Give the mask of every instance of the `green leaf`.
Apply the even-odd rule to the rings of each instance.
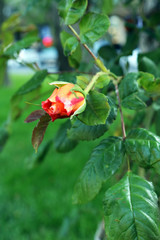
[[[84,76],[78,76],[76,77],[77,79],[77,84],[83,89],[85,89],[89,83],[90,79],[88,77]]]
[[[6,75],[7,67],[7,61],[8,61],[5,57],[1,57],[0,60],[0,86],[4,85],[5,73]]]
[[[128,172],[117,184],[107,190],[105,194],[104,202],[105,222],[105,227],[107,236],[109,240],[160,240],[159,223],[159,218],[158,199],[154,191],[152,183],[147,181],[140,177]]]
[[[83,15],[84,14],[87,7],[87,0],[61,0],[59,4],[59,14],[63,19],[65,24],[67,25],[76,23]]]
[[[140,62],[143,57],[146,57],[152,60],[156,65],[160,64],[160,57],[159,59],[160,53],[160,47],[158,48],[156,48],[156,49],[149,52],[142,53],[138,55],[138,62]]]
[[[78,40],[74,37],[70,37],[72,38],[68,38],[65,43],[64,52],[65,56],[68,56],[73,54],[76,50],[79,44]]]
[[[110,14],[112,12],[114,5],[114,1],[112,0],[106,0],[108,1],[104,0],[103,1],[102,10],[104,14]]]
[[[121,102],[123,107],[128,108],[132,110],[137,110],[142,109],[146,107],[147,107],[147,106],[144,101],[142,101],[136,93],[134,93],[126,97],[121,101],[123,102]]]
[[[137,73],[128,73],[122,80],[119,86],[119,88],[120,98],[123,99],[128,96],[132,94],[133,93],[137,92],[139,88],[137,80],[138,80],[139,74]]]
[[[122,80],[119,86],[119,90],[120,96],[122,103],[122,105],[126,108],[128,108],[134,110],[138,110],[146,107],[146,105],[144,101],[142,100],[146,100],[146,97],[144,97],[144,93],[143,92],[139,87],[138,81],[139,77],[139,73],[128,73]]]
[[[1,30],[5,32],[5,31],[10,30],[13,28],[14,28],[19,25],[20,21],[20,14],[14,13],[16,14],[13,14],[2,23]]]
[[[139,80],[138,81],[140,86],[150,94],[153,95],[160,95],[160,78],[155,79],[154,75],[153,75],[149,73],[140,72],[139,76]]]
[[[160,135],[160,111],[157,111],[155,117],[155,122],[156,132],[159,137]]]
[[[126,151],[127,154],[131,160],[138,162],[141,167],[154,167],[153,164],[160,160],[160,138],[151,132],[145,129],[140,128],[138,129],[134,129],[129,132],[127,136],[125,141]]]
[[[15,55],[15,54],[19,53],[21,49],[26,48],[27,48],[40,39],[36,36],[36,37],[34,36],[32,37],[28,37],[24,38],[21,40],[15,43],[14,43],[4,51],[4,55],[12,57],[16,56]]]
[[[51,117],[47,114],[43,115],[40,119],[40,120],[37,125],[34,129],[32,135],[32,143],[33,147],[37,153],[38,148],[42,141],[44,137],[45,132],[48,126],[50,121],[51,121]]]
[[[157,66],[152,60],[147,57],[142,57],[142,58],[139,63],[138,67],[139,71],[151,73],[152,74],[156,77],[160,76],[159,75],[158,67]]]
[[[117,137],[109,137],[101,142],[93,151],[89,160],[83,170],[75,187],[75,189],[73,197],[73,202],[76,203],[83,203],[93,199],[99,191],[101,188],[102,184],[110,178],[119,168],[121,166],[124,155],[124,148],[122,139]]]
[[[37,71],[31,79],[21,87],[19,89],[15,94],[14,96],[23,95],[32,91],[39,87],[47,75],[47,73],[48,75],[47,70],[39,70],[41,71]]]
[[[75,51],[68,57],[69,65],[74,68],[77,69],[80,65],[82,57],[82,53],[80,44],[79,44]]]
[[[76,50],[79,44],[78,40],[70,34],[64,31],[62,31],[60,35],[61,42],[63,47],[65,57],[66,56],[68,56],[73,54]]]
[[[69,120],[67,121],[63,124],[62,124],[57,133],[55,139],[55,147],[56,151],[61,152],[61,153],[68,152],[75,148],[78,143],[78,141],[76,140],[69,139],[67,135],[67,128],[68,130],[71,126],[71,124]]]
[[[85,44],[91,44],[98,40],[100,38],[105,34],[108,29],[110,24],[109,19],[106,15],[99,14],[90,12],[91,13],[87,13],[82,19],[79,26],[80,28],[80,38],[82,43]]]
[[[108,85],[110,81],[110,77],[106,74],[103,72],[100,72],[96,74],[99,74],[99,76],[96,81],[95,87],[98,88],[102,88]]]
[[[8,139],[10,134],[9,135],[9,131],[7,127],[8,127],[6,123],[4,123],[3,126],[0,127],[0,153],[2,151]]]
[[[78,114],[78,119],[87,125],[93,126],[96,125],[101,124],[105,124],[105,123],[110,111],[110,106],[109,106],[107,97],[103,94],[96,91],[90,91],[90,92],[87,96],[87,103],[85,111],[79,115]]]
[[[104,135],[104,134],[109,128],[109,127],[113,122],[116,118],[117,114],[117,107],[113,101],[113,100],[109,98],[108,101],[109,104],[111,109],[108,117],[105,124],[102,124],[94,126],[89,126],[85,124],[78,120],[74,121],[71,128],[67,130],[68,136],[69,138],[73,139],[82,140],[86,140],[88,141],[93,140],[100,137],[100,136]]]
[[[111,61],[109,60],[117,58],[117,53],[114,47],[113,46],[105,45],[106,46],[102,46],[98,51],[98,54],[105,60],[107,61],[105,62]]]

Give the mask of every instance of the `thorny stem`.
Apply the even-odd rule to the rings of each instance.
[[[70,29],[74,34],[79,42],[81,42],[80,38],[78,34],[75,30],[71,25],[68,25],[68,26]],[[97,58],[96,57],[89,48],[86,44],[83,44],[83,45],[90,54],[94,59],[96,62]]]
[[[126,134],[124,121],[123,114],[121,106],[121,102],[119,92],[118,86],[116,83],[115,86],[116,92],[118,103],[119,108],[121,117],[121,125],[122,129],[123,139],[127,138],[126,137]]]
[[[88,47],[87,45],[82,43],[82,44],[90,54],[93,58],[94,59],[96,64],[102,71],[106,73],[113,78],[114,79],[112,79],[115,86],[117,98],[120,112],[121,120],[121,124],[123,137],[123,141],[126,137],[126,134],[124,121],[123,114],[121,106],[121,102],[119,92],[118,85],[118,81],[121,79],[105,67],[102,61],[96,57]],[[86,92],[87,94],[93,86],[97,78],[95,78],[93,77],[91,81],[85,90]],[[79,42],[81,43],[81,42],[80,38],[78,34],[75,30],[71,25],[67,25],[74,34]],[[128,163],[128,170],[130,170],[130,164],[129,159],[127,159]]]
[[[118,104],[120,112],[121,120],[121,125],[123,137],[123,140],[125,140],[126,136],[125,126],[124,121],[123,114],[121,106],[121,102],[119,93],[118,84],[115,84],[116,96],[117,96]],[[130,161],[128,157],[127,156],[128,171],[130,171]]]

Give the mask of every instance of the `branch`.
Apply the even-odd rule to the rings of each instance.
[[[126,137],[126,134],[124,121],[123,114],[121,106],[121,102],[119,92],[118,86],[116,83],[115,86],[116,92],[118,103],[119,108],[121,117],[121,128],[122,126],[123,139],[127,138]]]

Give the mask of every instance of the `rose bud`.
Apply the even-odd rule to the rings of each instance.
[[[75,85],[70,83],[67,83],[61,87],[54,90],[52,94],[47,100],[42,102],[42,107],[51,117],[52,121],[56,120],[58,118],[64,118],[71,117],[79,113],[80,112],[79,110],[85,106],[85,100],[84,96],[81,92],[77,91],[72,92],[71,89],[75,87]]]

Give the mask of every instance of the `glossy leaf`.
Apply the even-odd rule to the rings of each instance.
[[[104,135],[104,134],[109,128],[109,127],[116,118],[117,114],[117,107],[113,101],[113,100],[109,98],[108,101],[109,104],[111,109],[108,117],[105,124],[102,124],[94,126],[89,126],[85,124],[78,120],[74,121],[70,129],[68,129],[67,134],[68,132],[68,137],[72,139],[82,140],[86,140],[88,141],[93,140],[100,137],[100,136]]]
[[[99,75],[99,76],[96,81],[95,86],[97,88],[102,88],[108,85],[110,81],[110,77],[106,74],[102,72],[98,73]]]
[[[48,75],[47,70],[39,70],[41,71],[37,71],[30,80],[21,87],[19,89],[15,94],[14,96],[17,95],[23,95],[32,91],[39,87],[47,75],[47,73]]]
[[[146,107],[147,107],[147,106],[144,101],[143,101],[139,98],[138,94],[134,93],[126,97],[121,101],[123,102],[121,102],[123,107],[128,108],[132,110],[137,110],[142,109]]]
[[[76,203],[83,203],[93,199],[97,194],[101,188],[102,184],[110,178],[119,168],[122,163],[124,155],[124,148],[122,139],[117,137],[109,137],[101,142],[93,151],[89,160],[83,170],[81,174],[75,187],[75,189],[73,197],[73,202]]]
[[[82,43],[88,44],[93,43],[103,36],[107,31],[109,27],[110,24],[109,19],[106,15],[99,14],[90,12],[91,13],[87,13],[82,19],[79,26],[80,28],[80,38]]]
[[[125,141],[126,150],[127,154],[131,160],[138,162],[141,167],[153,167],[154,163],[156,163],[160,158],[160,138],[151,132],[145,129],[140,128],[138,129],[134,129],[129,132]]]
[[[65,24],[67,25],[76,23],[83,15],[87,7],[87,0],[61,0],[59,4],[59,14],[63,19]]]
[[[32,135],[32,143],[33,147],[37,153],[38,148],[42,141],[44,137],[45,132],[48,126],[50,121],[51,121],[51,117],[47,114],[43,115],[40,119],[40,120],[37,125],[34,129]]]
[[[82,57],[81,47],[80,44],[79,44],[75,51],[68,57],[69,65],[72,67],[77,69],[80,65]]]
[[[139,88],[137,80],[138,80],[139,74],[137,73],[128,73],[122,80],[119,86],[119,88],[120,98],[123,99],[128,96],[132,94],[133,93],[137,92]]]
[[[42,109],[38,110],[36,110],[31,113],[25,120],[24,122],[27,123],[35,121],[39,119],[44,115],[45,115],[45,111]]]
[[[72,150],[74,148],[75,148],[78,143],[78,141],[76,140],[69,139],[67,135],[67,129],[69,129],[71,125],[69,120],[67,121],[66,122],[62,124],[57,133],[55,139],[54,143],[56,151],[64,153],[64,152],[68,152]]]
[[[159,218],[158,199],[154,191],[152,183],[147,181],[144,179],[129,172],[118,182],[118,183],[106,191],[104,201],[105,222],[105,226],[106,232],[108,239],[113,240],[160,240],[159,222]]]
[[[139,78],[138,82],[139,80],[139,85],[150,94],[153,95],[160,95],[160,78],[155,79],[154,75],[153,75],[149,73],[140,72]]]
[[[87,103],[86,108],[84,112],[78,116],[79,120],[88,125],[92,126],[100,124],[105,124],[105,123],[110,111],[110,106],[109,106],[107,97],[103,94],[96,91],[91,91],[87,96]]]
[[[75,37],[68,33],[64,31],[62,31],[60,35],[61,42],[63,47],[65,57],[66,56],[68,56],[73,54],[77,48],[79,44],[78,40]]]
[[[90,79],[88,77],[84,76],[77,76],[77,84],[83,89],[85,89],[89,83]]]
[[[79,44],[78,40],[74,37],[70,37],[72,38],[68,38],[65,43],[64,52],[65,56],[68,56],[73,54],[76,50]]]
[[[156,77],[158,77],[159,73],[158,69],[156,65],[152,60],[147,57],[143,57],[139,63],[138,67],[139,71],[151,73],[152,74]]]

